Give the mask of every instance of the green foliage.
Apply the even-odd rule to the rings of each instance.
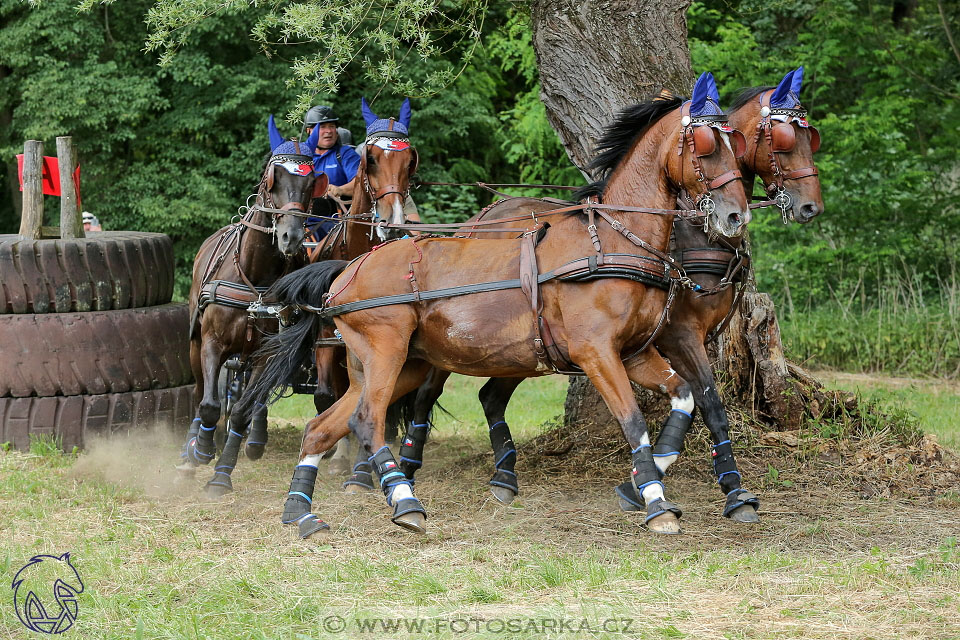
[[[179,50],[193,45],[192,36],[214,17],[249,11],[251,7],[263,7],[252,17],[251,37],[269,55],[293,55],[291,84],[302,88],[292,115],[298,117],[309,107],[316,94],[336,95],[341,88],[344,75],[352,71],[363,77],[374,94],[389,86],[396,93],[414,96],[430,96],[449,86],[469,61],[480,39],[487,8],[487,0],[398,0],[391,2],[380,0],[354,0],[339,2],[279,2],[253,5],[245,0],[214,1],[210,0],[159,0],[147,13],[147,23],[151,30],[146,45],[147,51],[159,52],[161,65],[171,64]],[[81,6],[89,8],[95,4],[93,0],[82,0]]]
[[[865,331],[849,336],[854,343],[868,342],[881,314],[882,296],[899,293],[899,281],[910,280],[912,290],[935,299],[955,272],[955,247],[960,236],[960,190],[956,150],[960,144],[960,56],[947,38],[960,36],[960,9],[943,2],[943,17],[935,0],[922,0],[916,3],[788,0],[773,4],[752,0],[696,2],[690,11],[691,49],[695,69],[712,69],[729,97],[737,87],[774,83],[787,71],[802,64],[806,72],[802,98],[823,138],[823,148],[816,158],[827,211],[807,227],[784,227],[774,214],[760,212],[751,228],[758,285],[797,315],[821,306],[836,311],[835,300],[864,299],[856,314]],[[912,371],[922,365],[907,357],[923,336],[936,336],[936,329],[919,326],[931,318],[919,313],[899,320],[919,331],[915,339],[903,328],[880,331],[895,353],[887,354],[886,344],[858,345],[861,366],[875,366],[876,359],[906,358],[903,366]],[[819,320],[797,318],[793,330],[812,337],[820,331],[821,353],[849,364],[851,359],[829,334],[843,330],[828,326],[826,309]],[[942,329],[945,316],[932,322]]]

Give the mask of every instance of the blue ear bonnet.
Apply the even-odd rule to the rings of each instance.
[[[392,131],[390,128],[390,118],[381,118],[371,110],[364,96],[361,101],[361,110],[366,126],[366,136],[370,137],[377,133],[388,132],[405,136],[409,136],[409,125],[412,113],[409,98],[406,98],[401,106],[398,117],[394,121]]]
[[[719,96],[715,81],[711,73],[705,71],[698,79],[693,90],[690,102],[690,116],[694,118],[702,116],[719,116],[726,115],[719,105]]]
[[[277,129],[273,114],[270,114],[268,121],[268,130],[270,141],[270,146],[272,155],[285,154],[297,154],[296,147],[294,141],[287,141]],[[306,141],[300,143],[300,154],[305,155],[312,156],[317,144],[319,137],[319,127],[314,127],[313,131]]]
[[[771,96],[770,101],[770,106],[776,108],[796,109],[801,107],[801,103],[799,98],[799,94],[802,87],[804,69],[802,66],[794,70],[787,73],[778,85]]]
[[[286,141],[281,144],[272,150],[272,155],[298,155],[312,156],[308,146],[304,143],[300,143],[300,150],[298,152],[293,141]]]

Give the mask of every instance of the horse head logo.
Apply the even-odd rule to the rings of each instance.
[[[14,591],[14,602],[17,615],[20,620],[29,630],[47,634],[59,634],[70,628],[74,623],[78,614],[77,596],[85,589],[79,574],[71,562],[69,552],[61,556],[41,555],[34,556],[29,562],[17,572],[11,586]]]

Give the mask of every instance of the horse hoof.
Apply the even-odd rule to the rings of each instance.
[[[259,460],[264,455],[265,449],[265,445],[261,444],[248,444],[245,445],[244,452],[246,458],[252,461]]]
[[[729,519],[742,523],[755,523],[759,521],[759,517],[755,508],[749,504],[744,504],[731,512],[729,515]]]
[[[399,526],[412,532],[422,534],[426,533],[426,517],[423,513],[417,512],[410,512],[393,518],[393,522]]]
[[[232,487],[217,483],[218,484],[208,483],[205,488],[205,493],[209,499],[218,499],[234,491]]]
[[[343,475],[351,472],[352,468],[348,460],[343,458],[333,458],[328,465],[328,475]]]
[[[498,486],[490,486],[491,492],[496,500],[501,504],[508,505],[517,497],[517,493],[507,488]]]
[[[174,467],[179,477],[185,479],[192,479],[195,475],[197,469],[198,469],[197,465],[188,462],[184,462]]]
[[[621,497],[618,497],[618,501],[621,511],[628,512],[635,512],[644,510],[639,507],[625,499]]]
[[[352,494],[362,494],[371,492],[373,490],[372,487],[367,487],[362,485],[356,484],[348,484],[343,487],[345,493]]]
[[[650,520],[647,524],[648,529],[653,533],[665,535],[677,535],[682,533],[679,520],[675,514],[668,511]]]

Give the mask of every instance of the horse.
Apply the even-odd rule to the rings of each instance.
[[[397,525],[416,532],[425,532],[426,512],[384,441],[384,416],[390,403],[420,386],[432,366],[466,375],[529,378],[577,365],[592,380],[621,427],[633,453],[633,478],[647,508],[646,525],[652,532],[679,533],[680,508],[666,499],[654,460],[646,425],[629,383],[665,390],[675,408],[691,412],[695,406],[690,387],[649,345],[664,317],[679,279],[667,251],[679,190],[688,190],[709,231],[730,237],[743,233],[750,214],[728,128],[721,130],[716,88],[711,74],[699,77],[691,100],[663,96],[623,111],[604,134],[610,171],[602,186],[603,204],[588,202],[581,207],[587,215],[565,215],[519,239],[413,238],[387,243],[348,264],[332,262],[309,266],[278,281],[272,291],[280,301],[318,311],[263,346],[268,363],[247,402],[267,399],[309,352],[321,317],[332,318],[349,351],[349,389],[331,408],[307,424],[299,464],[295,468],[281,522],[296,525],[303,538],[330,527],[311,512],[319,456],[352,430],[361,441],[378,476]]]
[[[394,226],[405,222],[403,203],[409,192],[409,180],[419,164],[416,149],[410,145],[407,132],[411,115],[409,100],[405,100],[396,119],[378,119],[363,99],[362,105],[369,132],[365,142],[358,147],[361,159],[354,185],[351,213],[341,216],[337,224],[323,239],[314,254],[315,260],[352,258],[368,251],[379,242],[398,235],[397,231],[379,225],[381,220]],[[313,397],[318,415],[332,402],[331,396],[344,391],[347,385],[340,381],[344,354],[318,347],[315,360],[318,384]],[[215,497],[233,490],[231,475],[238,459],[241,441],[245,434],[231,429],[216,467],[214,477],[207,483],[207,493]],[[244,450],[247,457],[253,460],[261,458],[268,440],[265,405],[261,403],[252,412],[249,434]],[[310,201],[324,195],[328,184],[326,174],[319,173]],[[189,437],[185,455],[200,463],[209,459],[188,443],[196,436],[196,432]],[[270,116],[269,128],[272,145],[283,141]],[[235,406],[237,424],[247,424],[249,416]],[[304,150],[316,148],[317,129],[303,146]],[[299,253],[289,266],[295,269],[307,264]],[[264,289],[275,281],[275,277],[257,279],[257,285]],[[260,367],[254,366],[248,384],[254,383]],[[244,343],[248,353],[260,343],[258,339],[255,344]],[[251,274],[244,266],[243,270],[252,281],[259,274]],[[200,420],[199,433],[207,433]],[[360,226],[361,221],[369,221],[371,226]],[[234,315],[242,315],[239,309],[233,308]],[[304,240],[301,226],[300,244]],[[307,158],[312,168],[312,158]]]
[[[182,455],[190,466],[208,464],[215,454],[214,434],[221,412],[217,381],[220,369],[231,354],[239,354],[254,365],[250,377],[256,377],[260,366],[251,355],[259,345],[264,326],[254,322],[248,309],[252,303],[262,304],[264,291],[280,276],[304,265],[304,219],[314,198],[323,195],[328,187],[326,175],[315,176],[309,150],[316,146],[318,131],[305,142],[285,141],[277,132],[270,117],[271,148],[256,193],[256,202],[237,223],[226,226],[205,240],[195,257],[189,303],[191,321],[190,336],[190,359],[196,382],[196,397],[200,399],[197,415],[190,427]],[[212,478],[207,484],[207,493],[216,496],[232,490],[230,473],[235,465],[244,433],[231,429]],[[265,406],[256,411],[247,448],[262,447],[265,442]]]
[[[680,216],[675,220],[672,254],[686,272],[708,295],[685,288],[679,293],[669,321],[654,344],[693,389],[696,408],[702,412],[718,454],[714,459],[718,480],[726,499],[721,515],[739,522],[756,522],[759,498],[743,489],[731,448],[728,453],[729,421],[719,397],[704,344],[721,332],[735,309],[734,282],[741,282],[750,262],[739,237],[711,241],[701,226]],[[819,147],[819,133],[805,121],[805,111],[799,101],[803,68],[789,72],[777,86],[757,87],[742,90],[730,110],[729,123],[735,130],[753,132],[738,163],[750,192],[757,176],[785,219],[806,224],[824,210],[819,183],[812,156]],[[505,416],[506,407],[521,378],[491,379],[478,393],[488,422],[496,469],[489,483],[495,499],[509,504],[520,491],[514,469],[516,454]],[[431,426],[428,418],[434,401],[439,397],[449,373],[435,370],[417,393],[412,420],[402,441],[400,468],[411,482],[422,463],[424,445]],[[654,449],[654,459],[662,475],[681,453],[683,441],[692,418],[673,411],[661,428]],[[511,198],[498,203],[471,221],[503,219],[531,211],[543,213],[560,206],[554,202],[531,198]],[[633,511],[643,508],[629,480],[616,488],[621,509]]]

